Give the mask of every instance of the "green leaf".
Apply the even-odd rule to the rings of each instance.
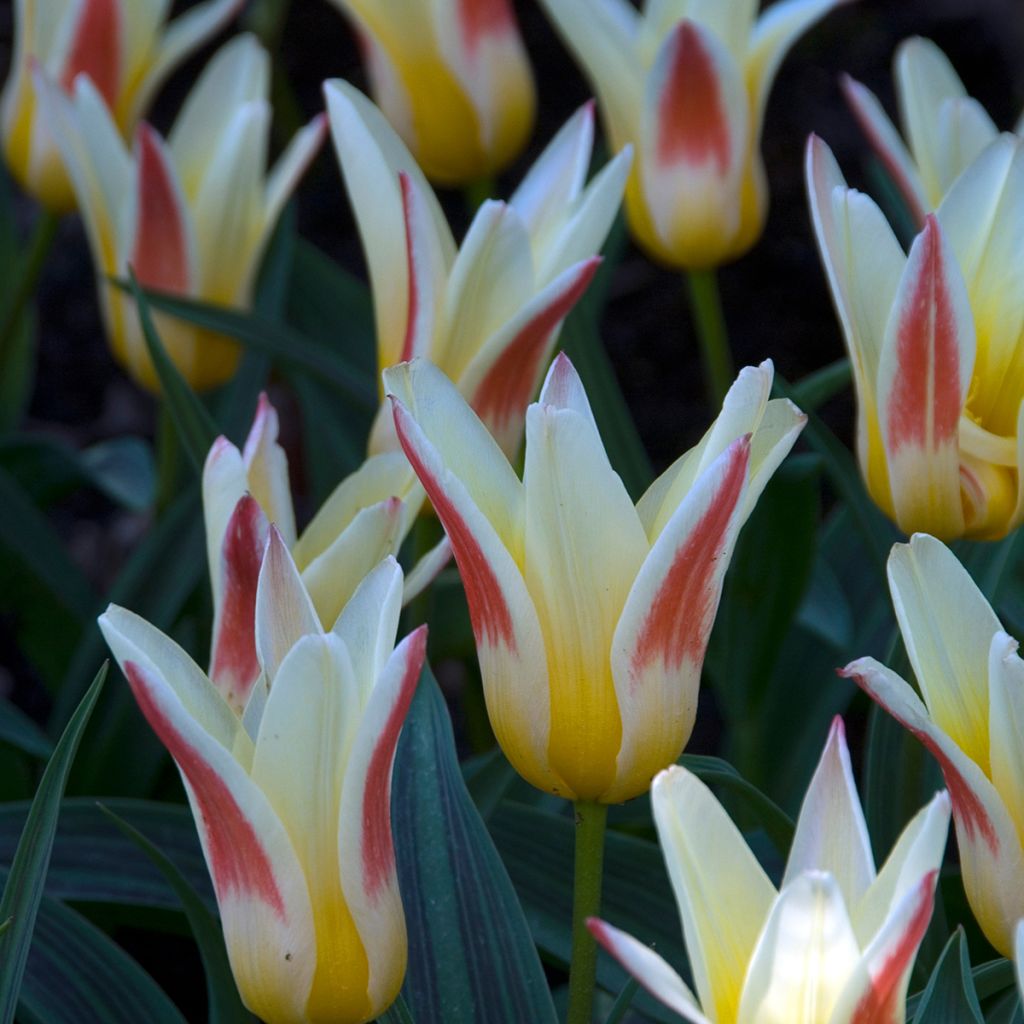
[[[375,380],[368,378],[337,352],[328,353],[320,346],[296,330],[255,313],[245,313],[147,289],[145,295],[151,307],[212,331],[230,336],[251,348],[269,355],[283,366],[304,370],[330,384],[349,401],[365,411],[375,411],[377,404]]]
[[[252,1024],[255,1020],[242,1003],[232,973],[219,921],[210,912],[196,891],[177,867],[158,847],[139,831],[108,808],[100,804],[100,809],[117,826],[119,830],[141,849],[160,871],[176,894],[187,917],[202,959],[206,977],[210,1024]]]
[[[913,1019],[914,1024],[984,1024],[972,978],[967,946],[962,928],[958,928],[951,937],[917,1004],[917,1009]]]
[[[49,738],[39,728],[33,720],[5,698],[0,698],[0,740],[31,756],[39,758],[49,758],[54,750]]]
[[[979,999],[983,1000],[1003,991],[1016,986],[1016,974],[1013,962],[1006,958],[999,958],[980,965],[972,970],[973,983]]]
[[[98,807],[94,798],[64,798],[45,886],[46,895],[57,900],[174,910],[182,908],[179,899],[165,877],[135,844],[116,829]],[[157,845],[211,913],[216,911],[216,901],[191,814],[186,806],[130,799],[110,799],[104,804]],[[0,804],[0,867],[11,862],[30,806],[28,801]]]
[[[506,870],[465,788],[456,756],[451,726],[444,700],[427,665],[401,737],[395,763],[392,812],[399,878],[409,938],[409,967],[403,991],[420,1024],[555,1024],[554,1010],[543,971]]]
[[[50,858],[61,801],[68,774],[82,735],[102,688],[108,667],[104,664],[58,743],[43,775],[16,851],[0,904],[0,920],[13,919],[11,927],[0,938],[0,1024],[9,1024],[13,1020]]]
[[[409,1008],[400,994],[390,1008],[377,1018],[379,1024],[416,1024]]]
[[[844,357],[806,376],[792,386],[793,400],[803,411],[814,411],[850,386],[852,375],[849,359]]]
[[[19,559],[65,608],[83,622],[91,618],[95,611],[96,599],[86,578],[68,556],[60,537],[43,514],[39,511],[12,477],[0,469],[0,547],[6,548]]]
[[[574,826],[571,817],[504,799],[489,821],[489,829],[519,896],[533,937],[545,957],[564,967],[570,962],[574,845]],[[686,959],[675,901],[659,846],[653,841],[611,830],[606,835],[601,917],[651,946],[686,978]],[[601,954],[598,961],[597,983],[608,992],[618,994],[630,978],[612,957]],[[662,1024],[678,1024],[678,1015],[642,991],[635,998],[636,1008]]]
[[[638,990],[639,984],[635,978],[630,978],[615,1001],[604,1024],[620,1024],[629,1009]]]
[[[479,813],[484,821],[488,820],[502,798],[506,796],[517,777],[515,771],[499,747],[495,748],[462,763],[462,769],[467,788]]]
[[[197,471],[201,472],[206,457],[220,430],[210,414],[171,359],[164,346],[153,322],[147,295],[140,286],[133,272],[129,268],[129,286],[135,301],[146,345],[160,383],[163,400],[173,419],[184,448]]]
[[[133,511],[142,511],[151,505],[154,497],[156,478],[152,448],[139,437],[121,437],[98,443],[80,452],[79,460],[90,480],[112,500]]]
[[[142,968],[106,935],[78,913],[47,897],[42,897],[34,938],[21,990],[18,1018],[22,1024],[83,1024],[89,1022],[108,1024],[185,1024],[184,1019],[167,996]]]

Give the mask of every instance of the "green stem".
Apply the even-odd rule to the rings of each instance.
[[[30,239],[24,251],[19,273],[0,312],[0,366],[5,366],[11,340],[27,304],[33,295],[53,242],[60,219],[56,214],[44,209],[40,214]]]
[[[475,215],[480,206],[488,199],[497,197],[497,180],[489,176],[470,183],[464,187],[464,195],[467,209],[471,217]]]
[[[715,410],[719,408],[734,378],[734,370],[715,269],[705,270],[689,270],[686,275],[694,324],[700,345],[708,397]]]
[[[578,801],[575,805],[576,826],[572,936],[572,958],[570,970],[567,1024],[591,1024],[597,960],[597,945],[586,924],[588,918],[596,916],[600,908],[607,805]]]
[[[182,450],[177,428],[166,402],[161,401],[159,406],[155,442],[157,475],[155,493],[155,504],[158,511],[164,511],[179,494],[179,482]]]

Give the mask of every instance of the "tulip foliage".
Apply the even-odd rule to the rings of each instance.
[[[1015,36],[967,4],[968,45],[922,0],[892,12],[831,0],[249,0],[15,0],[0,124],[0,640],[0,1024],[244,1024],[1020,1024],[1024,1010],[1024,483],[1024,152],[1018,103],[997,95],[1021,63]]]

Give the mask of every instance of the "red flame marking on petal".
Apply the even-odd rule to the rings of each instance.
[[[218,901],[234,897],[257,899],[270,907],[281,921],[286,921],[286,911],[270,860],[252,823],[245,815],[224,780],[180,732],[160,707],[151,692],[152,684],[141,667],[133,662],[126,662],[124,668],[130,687],[144,716],[177,763],[192,790],[205,833],[207,858]]]
[[[457,15],[464,43],[470,54],[476,54],[484,38],[489,35],[499,35],[515,29],[515,19],[508,0],[457,0]]]
[[[396,432],[404,452],[427,493],[448,535],[463,581],[477,643],[502,644],[512,653],[518,649],[511,615],[495,572],[463,517],[409,439],[405,418],[410,415],[399,402],[393,404]]]
[[[691,21],[683,20],[678,27],[672,45],[674,49],[658,107],[659,136],[657,146],[657,158],[660,163],[670,164],[680,160],[696,165],[712,162],[718,172],[724,174],[729,167],[731,151],[728,117],[720,91],[719,80],[712,56],[705,48],[698,29]]]
[[[405,671],[397,696],[375,746],[368,766],[363,797],[363,824],[361,850],[367,895],[373,900],[393,875],[395,865],[390,812],[391,772],[398,739],[421,673],[426,651],[427,627],[422,625],[406,640]]]
[[[61,86],[69,93],[78,74],[85,74],[90,78],[111,111],[116,108],[120,84],[121,62],[121,39],[122,31],[120,7],[117,0],[84,0],[61,78]],[[36,16],[44,16],[41,10]]]
[[[720,576],[717,572],[735,510],[745,487],[750,445],[750,434],[732,442],[728,454],[728,465],[712,501],[686,540],[677,551],[672,564],[651,604],[638,637],[631,662],[633,686],[637,684],[641,670],[659,657],[669,670],[678,669],[684,661],[701,664],[720,593]]]
[[[918,276],[904,306],[897,330],[897,366],[888,408],[889,443],[894,451],[905,445],[923,446],[929,442],[929,422],[935,446],[956,438],[961,408],[959,350],[956,337],[957,325],[944,273],[940,231],[935,215],[928,215],[921,237],[924,253]]]

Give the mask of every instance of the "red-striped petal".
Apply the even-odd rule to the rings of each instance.
[[[75,29],[60,81],[65,91],[71,93],[76,76],[83,74],[90,78],[112,112],[116,111],[121,75],[123,30],[120,3],[116,0],[83,0]],[[43,11],[37,11],[36,16],[41,18],[47,16]]]

